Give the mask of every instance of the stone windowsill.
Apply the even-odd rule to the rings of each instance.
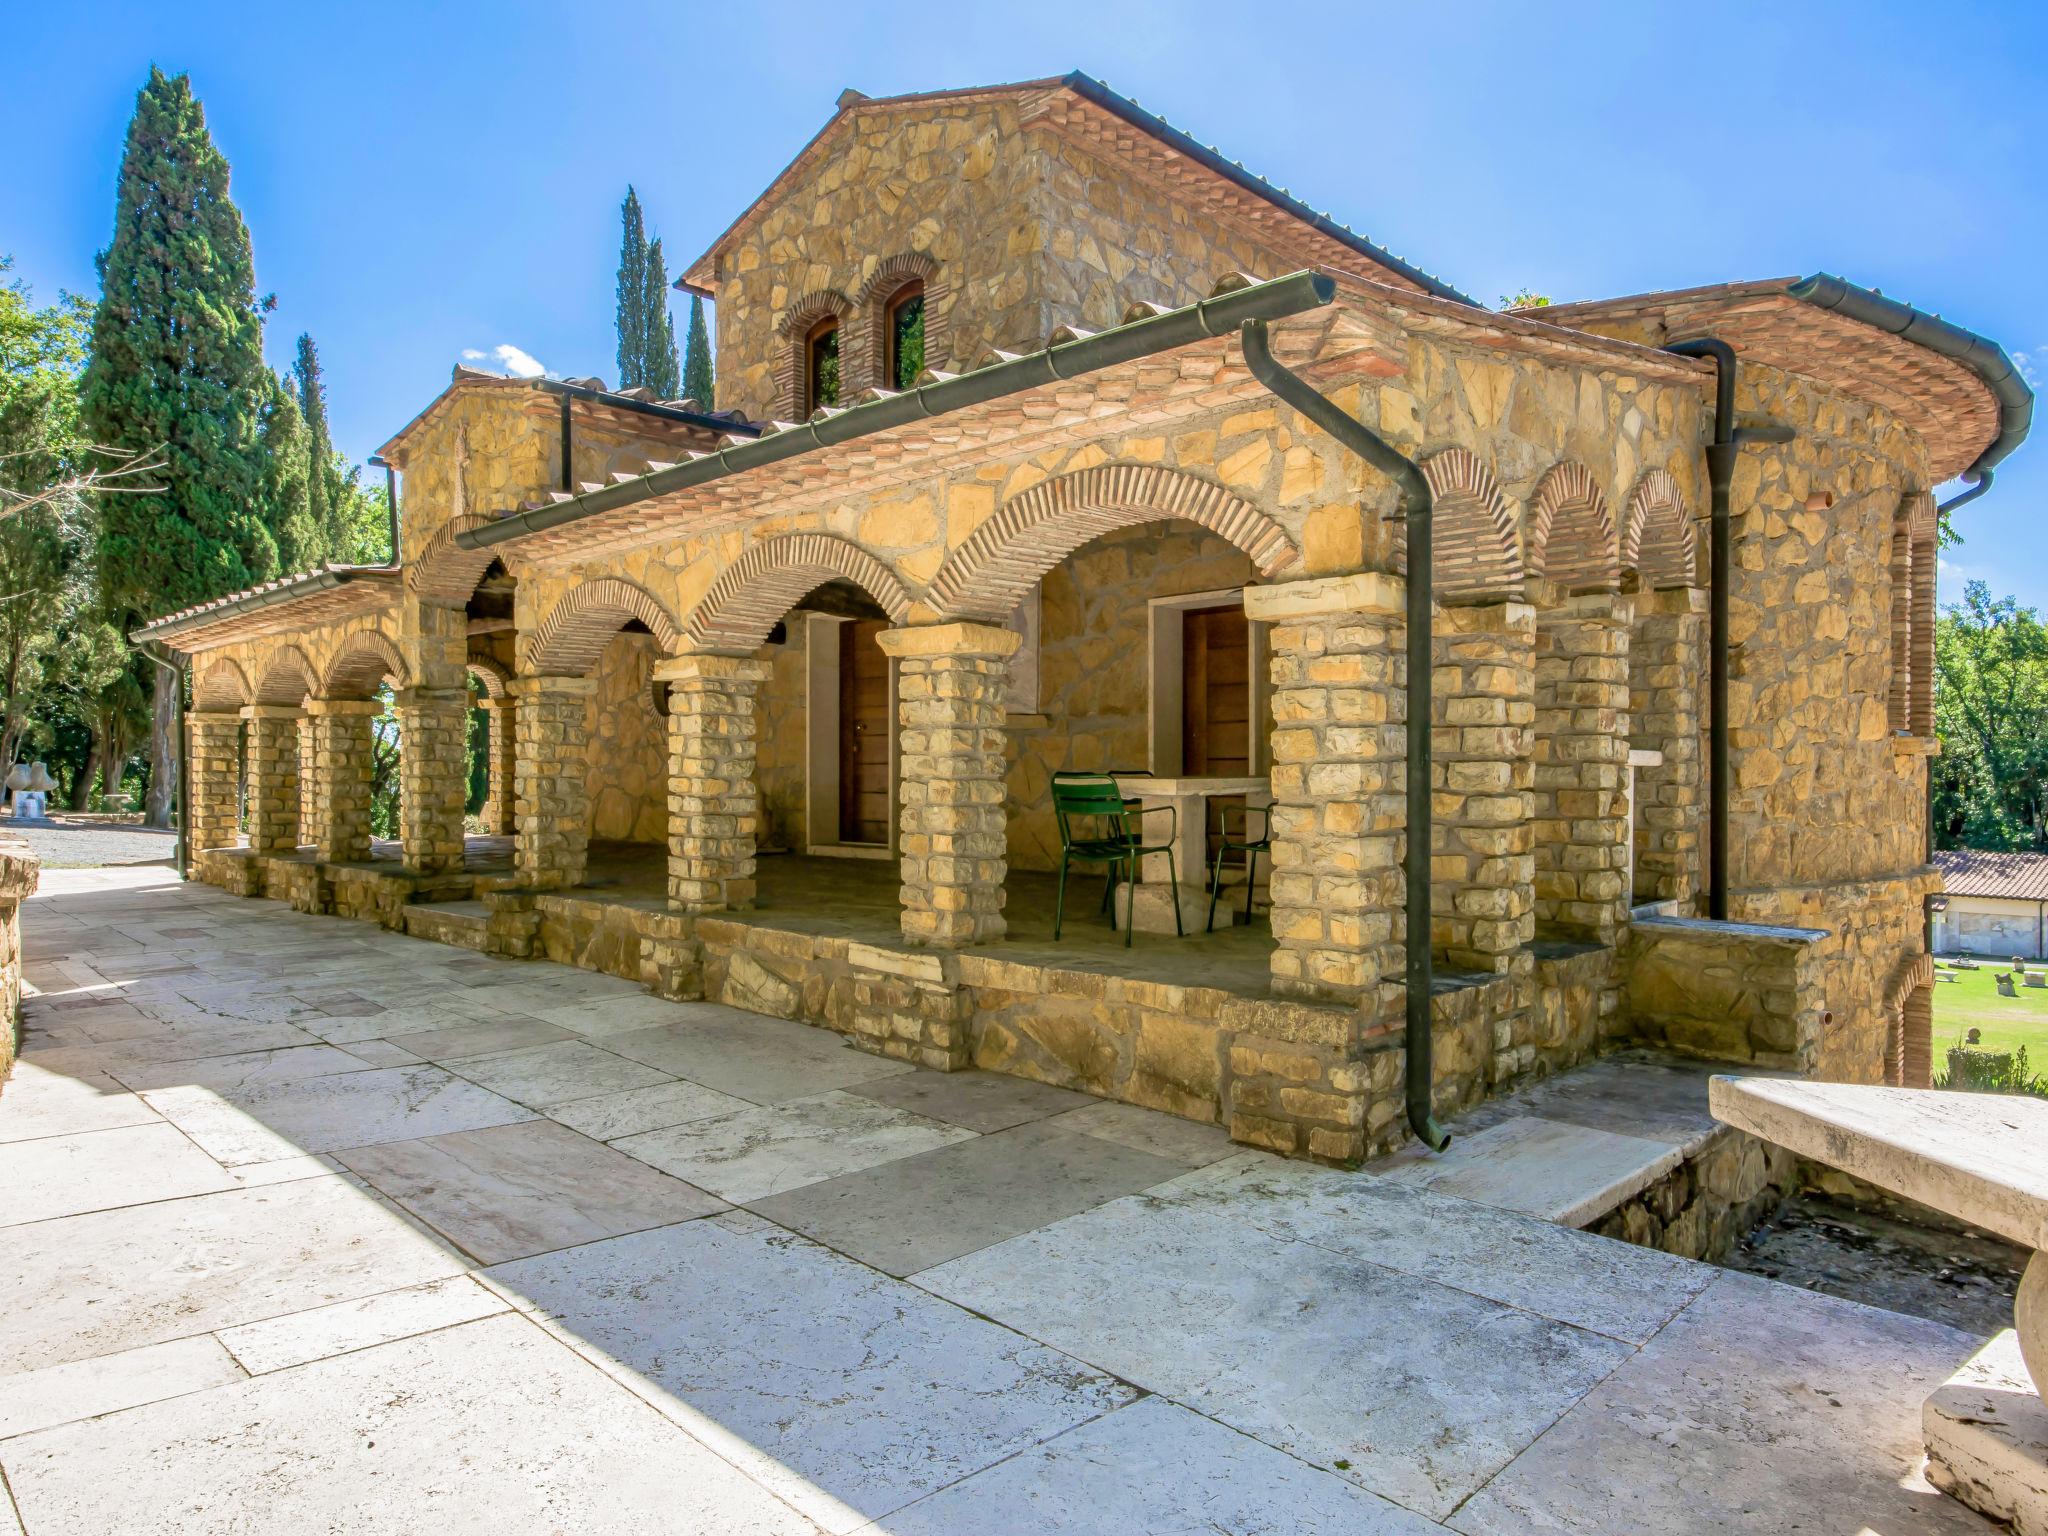
[[[1891,738],[1894,755],[1903,757],[1914,756],[1931,758],[1938,757],[1942,751],[1938,738],[1897,733]]]

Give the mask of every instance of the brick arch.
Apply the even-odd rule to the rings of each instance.
[[[193,710],[203,712],[221,712],[238,709],[252,702],[254,697],[245,672],[235,661],[221,657],[200,673],[196,673],[193,685]]]
[[[408,673],[398,648],[389,638],[376,631],[366,631],[344,639],[323,680],[319,696],[329,699],[367,699],[373,696],[381,684],[388,679],[399,689],[407,686]]]
[[[859,387],[890,388],[886,378],[886,305],[908,281],[923,281],[926,367],[940,367],[947,314],[950,309],[950,288],[940,280],[940,267],[930,256],[920,252],[907,252],[886,258],[860,287],[853,302],[858,325],[859,370],[855,378]]]
[[[1467,449],[1452,447],[1433,455],[1419,466],[1431,488],[1434,503],[1432,572],[1435,595],[1440,599],[1512,595],[1527,574],[1518,539],[1515,516],[1491,469]]]
[[[1149,522],[1185,519],[1230,542],[1246,554],[1262,577],[1273,578],[1299,562],[1299,549],[1281,524],[1218,485],[1158,466],[1104,465],[1048,479],[1015,498],[982,523],[948,558],[932,582],[927,600],[941,615],[1003,623],[1025,599],[1034,583],[1077,548],[1108,533]]]
[[[779,410],[789,420],[803,418],[805,339],[811,327],[830,315],[840,321],[842,397],[852,394],[855,376],[849,371],[852,336],[849,332],[855,309],[843,293],[832,289],[818,289],[795,298],[777,321],[776,332],[781,346],[778,373]]]
[[[275,705],[298,705],[317,690],[319,674],[298,645],[287,645],[271,659],[263,670],[255,691],[255,703]]]
[[[511,671],[493,657],[472,653],[465,658],[465,667],[468,672],[476,674],[482,683],[485,696],[494,699],[501,699],[507,696],[512,677]]]
[[[1696,586],[1696,556],[1691,521],[1676,483],[1668,472],[1655,468],[1642,475],[1630,495],[1623,526],[1620,558],[1623,569],[1636,571],[1643,586],[1654,589]]]
[[[417,559],[408,565],[404,579],[408,591],[432,602],[458,607],[467,603],[496,555],[494,549],[467,550],[455,544],[456,535],[493,521],[484,514],[463,514],[452,518],[433,534]]]
[[[532,675],[587,675],[614,634],[628,621],[637,620],[646,626],[664,652],[673,653],[679,641],[678,626],[658,599],[636,584],[612,577],[586,582],[561,599],[525,643],[523,670]]]
[[[1528,562],[1530,570],[1570,589],[1601,587],[1611,589],[1618,583],[1620,568],[1613,523],[1600,484],[1584,465],[1567,461],[1553,466],[1542,478],[1530,503],[1528,530]]]
[[[850,580],[866,591],[895,623],[901,623],[910,608],[911,594],[899,578],[878,559],[846,540],[819,532],[776,537],[748,547],[713,583],[687,620],[686,633],[692,642],[707,649],[749,651],[760,647],[770,630],[798,600],[818,586],[836,579]]]
[[[1886,1082],[1897,1086],[1922,1087],[1931,1068],[1931,1039],[1925,1029],[1927,997],[1915,995],[1934,985],[1933,955],[1924,952],[1903,956],[1885,990],[1881,1006],[1886,1025]],[[1920,1004],[1909,1011],[1909,1003]]]

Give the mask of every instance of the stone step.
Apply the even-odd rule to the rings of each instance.
[[[413,904],[404,911],[405,930],[408,935],[481,952],[486,948],[488,909],[480,899],[437,904]]]

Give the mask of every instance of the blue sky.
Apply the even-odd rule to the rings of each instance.
[[[278,294],[267,350],[282,367],[300,330],[312,331],[326,361],[336,442],[360,459],[434,396],[462,354],[513,346],[556,373],[612,375],[617,201],[634,182],[675,268],[702,250],[820,126],[846,85],[874,95],[1085,70],[1429,270],[1487,301],[1525,284],[1564,300],[1828,268],[1995,337],[2048,380],[2048,132],[2048,8],[2037,5],[1603,5],[1259,6],[1113,3],[950,6],[937,26],[900,7],[496,4],[304,6],[104,3],[16,7],[8,20],[11,147],[0,161],[0,247],[41,296],[94,289],[93,255],[108,237],[124,127],[149,63],[191,73],[253,234],[260,288]],[[1944,601],[1973,575],[2048,611],[2048,425],[1962,518],[1967,541],[1944,566]]]

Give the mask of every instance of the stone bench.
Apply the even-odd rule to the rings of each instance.
[[[1999,1335],[1928,1400],[1923,1416],[1931,1481],[1985,1514],[2011,1523],[2020,1536],[2048,1536],[2048,1417],[2037,1387],[2048,1380],[2048,1101],[2030,1097],[1923,1090],[1718,1075],[1709,1084],[1710,1109],[1721,1121],[2032,1250],[2015,1302],[2015,1330]]]

